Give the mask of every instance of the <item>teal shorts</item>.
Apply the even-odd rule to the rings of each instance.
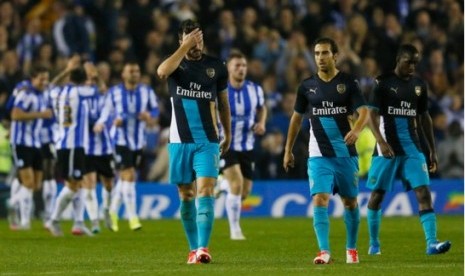
[[[219,171],[219,143],[168,143],[169,165],[169,181],[173,184],[191,184],[196,178],[204,177],[217,178]]]
[[[416,188],[420,186],[429,185],[429,177],[427,164],[424,156],[421,152],[416,155],[402,156],[397,156],[391,159],[380,156],[373,157],[368,175],[366,187],[372,190],[392,191],[395,178],[400,178],[406,191]]]
[[[320,193],[324,193],[333,194],[338,193],[341,197],[353,198],[357,197],[359,191],[358,186],[358,157],[310,157],[308,160],[308,172],[311,196]]]

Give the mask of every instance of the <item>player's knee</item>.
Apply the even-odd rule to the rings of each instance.
[[[384,198],[385,192],[385,191],[380,190],[376,190],[371,193],[370,198],[368,204],[368,208],[373,210],[377,210],[381,208],[381,204]]]
[[[431,195],[429,189],[426,187],[428,186],[422,186],[416,189],[415,190],[416,197],[418,202],[423,205],[427,204],[427,205],[431,203]]]

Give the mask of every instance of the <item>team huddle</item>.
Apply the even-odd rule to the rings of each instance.
[[[45,210],[45,226],[55,236],[63,235],[59,222],[65,209],[71,203],[73,208],[74,224],[71,232],[76,235],[100,233],[99,218],[99,209],[96,192],[97,174],[104,187],[102,192],[104,216],[107,227],[118,232],[118,212],[122,201],[129,219],[129,226],[133,231],[142,228],[136,213],[135,168],[140,161],[146,125],[153,126],[158,115],[158,108],[156,96],[153,90],[140,82],[140,69],[136,62],[126,62],[122,74],[122,83],[108,89],[98,76],[96,68],[89,62],[82,63],[79,57],[75,56],[70,59],[65,70],[49,83],[49,73],[43,68],[36,68],[30,80],[18,83],[10,100],[11,118],[11,129],[10,138],[18,177],[11,186],[11,197],[8,202],[10,225],[11,229],[29,229],[33,190],[39,189],[44,177],[43,195]],[[54,179],[52,162],[56,158],[60,177],[65,180],[65,185],[56,198],[56,183]],[[91,231],[84,224],[84,213],[85,209],[92,224]],[[115,188],[113,186],[115,170],[118,170],[119,177]],[[19,211],[19,220],[16,215]]]
[[[123,69],[121,83],[108,89],[100,79],[94,64],[72,57],[66,68],[49,83],[49,72],[39,67],[31,75],[31,79],[18,84],[10,100],[11,118],[10,138],[18,177],[12,184],[9,205],[10,228],[29,230],[33,191],[42,187],[45,206],[45,226],[55,236],[64,235],[59,223],[65,209],[72,203],[74,219],[72,233],[78,235],[92,235],[100,232],[96,185],[98,176],[102,184],[103,213],[106,226],[113,231],[118,231],[119,208],[124,202],[130,229],[139,230],[142,226],[136,212],[136,170],[141,158],[146,128],[156,125],[159,113],[155,91],[140,82],[140,70],[137,63],[127,62]],[[323,38],[316,41],[314,51],[318,72],[301,82],[289,126],[282,165],[286,171],[302,160],[295,160],[292,150],[304,118],[308,118],[310,123],[309,155],[307,166],[313,209],[313,224],[320,251],[313,264],[328,264],[332,262],[330,249],[328,204],[331,194],[339,193],[344,206],[344,221],[347,233],[346,248],[346,263],[359,263],[357,243],[360,220],[358,201],[358,161],[355,143],[364,126],[369,126],[377,141],[371,168],[368,175],[367,186],[373,190],[368,205],[369,255],[381,255],[379,238],[382,201],[386,192],[391,191],[395,176],[401,178],[406,190],[414,190],[419,206],[419,214],[426,240],[428,256],[447,252],[452,244],[448,241],[441,242],[437,240],[436,219],[429,189],[429,171],[434,172],[437,166],[436,153],[427,106],[427,89],[423,81],[413,75],[420,55],[413,45],[402,45],[398,52],[396,70],[377,78],[376,86],[369,99],[363,97],[355,77],[339,71],[336,67],[338,48],[334,40]],[[253,152],[256,136],[265,134],[267,116],[264,93],[260,85],[247,80],[247,59],[239,52],[232,52],[226,65],[219,59],[203,54],[203,33],[197,21],[185,20],[178,30],[180,47],[157,68],[158,78],[167,80],[172,110],[168,148],[169,158],[169,182],[177,186],[180,198],[180,216],[189,246],[187,264],[210,263],[212,258],[208,248],[213,227],[215,187],[220,172],[227,191],[226,204],[231,240],[246,240],[240,225],[241,202],[251,192],[254,164]],[[55,150],[59,174],[66,184],[57,197],[53,169]],[[423,135],[429,153],[427,159],[422,152],[419,133]],[[91,222],[90,231],[84,224],[85,209]]]

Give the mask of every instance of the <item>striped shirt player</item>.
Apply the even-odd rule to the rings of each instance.
[[[88,100],[89,112],[89,142],[86,151],[86,172],[96,172],[101,175],[110,178],[114,176],[113,152],[113,148],[109,130],[109,120],[112,110],[110,94],[106,92],[100,92]],[[101,124],[103,127],[102,131],[97,133],[93,131],[96,124]]]
[[[239,89],[234,87],[228,81],[228,92],[231,114],[231,124],[232,138],[230,150],[222,156],[220,163],[220,167],[223,171],[228,168],[239,163],[243,177],[249,180],[253,179],[254,159],[254,155],[253,150],[255,142],[255,136],[254,127],[257,122],[257,112],[262,109],[266,109],[264,95],[262,87],[251,81],[245,80],[243,84]]]
[[[30,229],[30,221],[33,193],[33,191],[40,188],[42,180],[42,163],[40,133],[43,123],[43,119],[51,117],[52,113],[47,107],[43,97],[43,93],[49,81],[49,73],[47,69],[43,67],[34,67],[31,72],[31,77],[29,81],[22,82],[17,85],[10,102],[11,114],[10,139],[15,165],[18,170],[18,179],[21,185],[11,190],[11,196],[8,203],[9,214],[15,213],[15,206],[19,205],[21,220],[20,225],[16,225],[16,219],[10,220],[10,227],[14,227],[18,226],[22,229]]]
[[[42,154],[45,159],[56,159],[56,153],[54,147],[54,143],[56,135],[56,130],[57,124],[56,126],[55,118],[51,118],[49,119],[44,119],[43,122],[42,128],[40,132],[40,138],[42,146]],[[43,94],[45,102],[48,107],[50,100],[50,89],[46,89]]]
[[[40,133],[42,128],[43,121],[42,117],[30,120],[12,120],[10,131],[10,142],[13,148],[14,157],[17,168],[23,168],[32,166],[33,170],[42,171],[41,155],[40,151],[41,145]],[[23,81],[17,85],[13,93],[10,101],[11,109],[18,108],[26,112],[42,112],[46,110],[46,104],[41,91],[39,91],[33,87],[30,81]]]
[[[58,133],[55,145],[58,157],[58,164],[61,169],[62,176],[70,179],[81,180],[85,170],[85,152],[89,144],[89,114],[88,99],[94,97],[97,92],[96,88],[91,86],[68,84],[61,87],[56,87],[51,90],[50,94],[51,104],[53,105],[54,113],[58,126]]]
[[[110,89],[110,97],[116,119],[122,119],[123,123],[121,127],[114,128],[113,138],[115,146],[117,166],[121,168],[136,167],[139,162],[143,148],[145,144],[145,134],[146,122],[138,119],[139,114],[143,112],[149,112],[152,118],[157,117],[159,113],[156,95],[153,89],[139,82],[133,91],[126,89],[125,85],[122,83],[115,86]],[[135,155],[135,158],[127,158],[128,154]]]

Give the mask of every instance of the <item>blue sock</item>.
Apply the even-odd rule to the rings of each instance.
[[[317,237],[318,242],[320,251],[326,251],[330,252],[329,241],[329,218],[328,211],[327,207],[314,206],[314,213],[313,224],[315,233]]]
[[[197,221],[198,237],[198,243],[199,247],[208,247],[209,241],[211,236],[212,228],[214,220],[214,197],[199,197],[198,200]]]
[[[436,237],[437,229],[436,218],[435,213],[431,210],[430,212],[428,209],[428,212],[420,212],[420,219],[426,239],[427,245],[437,242],[437,235]]]
[[[183,227],[189,244],[190,250],[194,250],[198,248],[198,238],[197,229],[196,216],[196,212],[195,199],[190,201],[181,201],[180,210],[180,214]]]
[[[368,228],[369,236],[370,241],[369,242],[370,246],[380,246],[380,242],[379,238],[381,219],[382,212],[381,209],[377,210],[373,210],[368,208],[367,215]]]
[[[346,236],[347,234],[346,247],[348,249],[356,249],[357,240],[358,236],[358,232],[360,221],[359,207],[357,206],[356,208],[352,210],[346,209],[344,211],[344,220],[346,228]]]

